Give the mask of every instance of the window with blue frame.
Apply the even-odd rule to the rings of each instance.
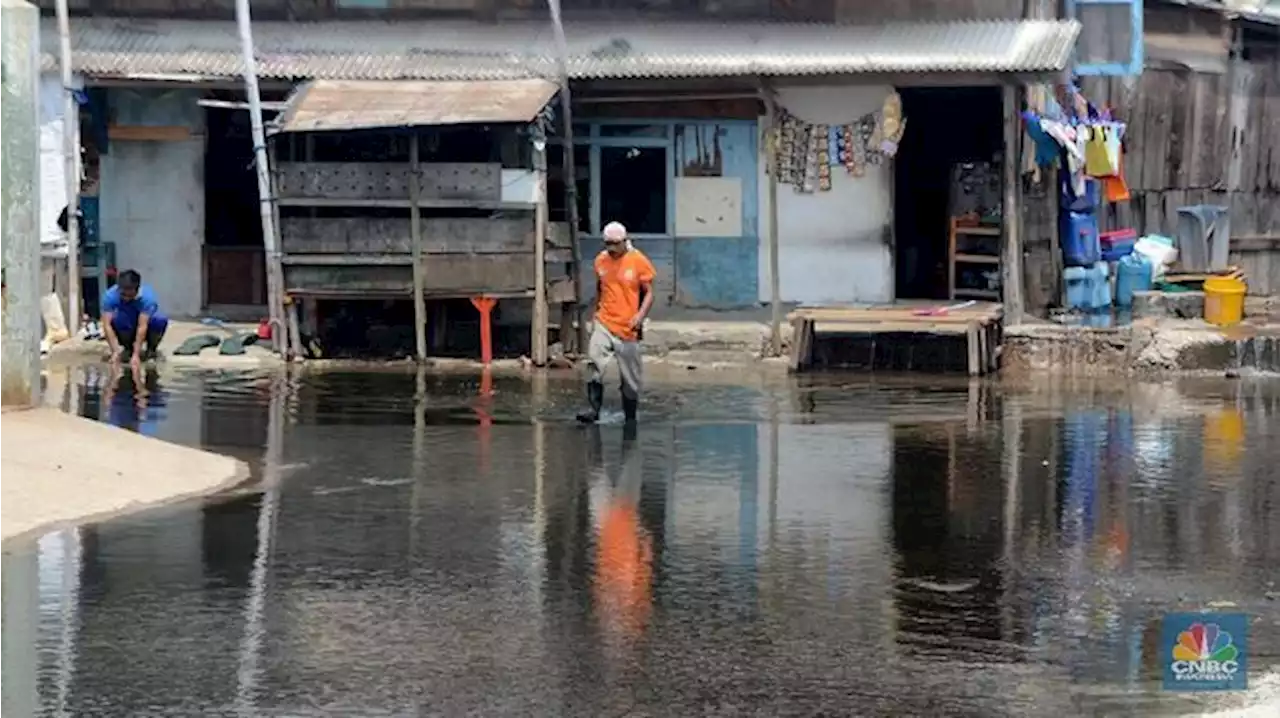
[[[1083,27],[1076,46],[1075,73],[1084,76],[1124,76],[1141,74],[1144,62],[1143,43],[1143,0],[1066,0],[1066,16],[1078,19]]]

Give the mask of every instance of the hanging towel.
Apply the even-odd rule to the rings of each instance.
[[[1035,164],[1039,167],[1046,167],[1052,165],[1061,150],[1061,145],[1051,136],[1042,127],[1040,118],[1034,113],[1029,111],[1023,113],[1027,132],[1033,141],[1035,152]]]

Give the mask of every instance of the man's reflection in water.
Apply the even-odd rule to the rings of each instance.
[[[145,368],[140,382],[131,369],[117,366],[111,370],[104,389],[104,402],[107,407],[107,420],[109,424],[145,435],[155,436],[157,427],[167,403],[164,392],[159,388],[158,373],[154,368]]]
[[[636,448],[636,426],[629,422],[624,429],[620,461],[615,463],[605,461],[598,427],[590,426],[593,458],[598,469],[607,480],[606,488],[608,497],[602,512],[598,532],[593,593],[602,630],[609,642],[631,643],[644,632],[650,615],[653,566],[652,538],[642,525],[639,510],[642,480],[640,452]]]

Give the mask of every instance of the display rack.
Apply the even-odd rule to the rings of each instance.
[[[994,289],[957,285],[958,268],[980,265],[986,270],[993,270],[999,275],[1001,260],[999,248],[999,240],[1002,234],[1002,227],[995,225],[980,225],[966,223],[961,217],[950,217],[949,222],[948,245],[948,276],[949,298],[954,299],[984,299],[1000,301],[1000,290]]]

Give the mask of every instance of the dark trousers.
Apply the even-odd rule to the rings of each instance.
[[[152,317],[148,324],[145,346],[141,347],[141,358],[150,359],[155,357],[159,346],[167,329],[167,320],[163,317]],[[137,326],[123,326],[113,321],[112,326],[120,343],[121,349],[126,359],[132,354],[137,338]]]

